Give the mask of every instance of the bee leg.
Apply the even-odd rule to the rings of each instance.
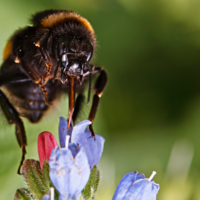
[[[45,78],[50,74],[52,66],[52,63],[51,58],[47,50],[45,49],[48,49],[43,47],[48,45],[48,39],[50,43],[52,42],[52,38],[49,36],[49,32],[48,31],[46,32],[45,33],[37,43],[35,43],[35,47],[36,45],[39,49],[43,59],[47,68],[45,73],[42,78],[42,82],[43,84],[45,82]]]
[[[89,119],[92,123],[94,119],[97,111],[100,99],[100,98],[102,95],[102,94],[107,82],[107,74],[105,70],[101,68],[94,68],[93,70],[98,72],[95,73],[100,73],[96,81],[94,89],[95,95],[94,93],[92,105],[88,119]],[[89,125],[89,129],[92,135],[90,136],[94,138],[95,138],[95,135],[92,125],[93,124]]]
[[[15,132],[17,139],[19,145],[22,150],[22,156],[18,170],[18,174],[21,174],[21,168],[25,159],[26,149],[27,141],[24,126],[22,121],[19,116],[18,112],[16,110],[9,101],[2,91],[0,89],[0,106],[7,119],[9,124],[15,124]]]
[[[45,78],[49,75],[51,71],[52,65],[51,59],[48,52],[42,47],[41,46],[40,51],[45,62],[45,64],[47,68],[45,73],[42,78],[42,82],[45,82]]]
[[[82,94],[78,94],[78,97],[76,98],[74,110],[72,118],[73,123],[75,123],[76,120],[80,112],[82,104],[84,101],[84,95]]]
[[[48,94],[46,90],[46,88],[42,82],[41,78],[39,76],[29,64],[22,58],[20,59],[19,60],[20,64],[21,62],[21,66],[24,71],[27,75],[27,76],[31,78],[32,81],[39,85],[43,93],[45,99],[45,103],[48,105],[52,105],[51,104],[48,100],[47,95]]]
[[[38,46],[41,53],[43,59],[47,68],[45,73],[42,78],[42,83],[46,82],[45,81],[45,78],[50,74],[52,66],[52,62],[49,54],[47,51],[48,50],[45,50],[42,46]],[[37,44],[39,45],[38,42]]]

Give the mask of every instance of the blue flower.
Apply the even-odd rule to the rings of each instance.
[[[43,195],[44,196],[40,199],[43,200],[51,200],[51,196],[48,194],[47,194]]]
[[[155,175],[154,171],[152,175],[149,179],[144,177],[146,176],[143,174],[141,174],[135,171],[136,172],[131,172],[125,175],[122,179],[118,185],[112,200],[156,200],[156,196],[159,189],[159,185],[155,183],[155,182],[150,179]]]
[[[40,200],[50,200],[54,199],[54,189],[52,186],[50,189],[50,194],[44,194]]]
[[[59,200],[70,200],[79,198],[81,196],[81,192],[85,186],[89,178],[90,172],[90,168],[88,162],[87,157],[83,148],[78,148],[76,149],[74,144],[70,144],[67,148],[61,148],[57,147],[54,149],[52,151],[49,162],[50,170],[50,178],[53,184],[58,191],[59,193]]]
[[[59,137],[61,148],[57,147],[52,150],[49,162],[50,170],[50,178],[53,184],[59,193],[59,200],[70,200],[79,198],[81,196],[81,192],[84,188],[88,180],[90,175],[90,171],[99,161],[102,154],[105,140],[104,138],[96,134],[96,138],[91,138],[91,134],[87,127],[92,121],[86,120],[76,125],[72,130],[71,126],[67,132],[68,121],[62,117],[60,117],[59,132]],[[69,141],[65,142],[67,134]]]
[[[68,122],[64,117],[60,117],[60,121],[58,129],[59,133],[59,139],[61,148],[64,148],[65,146],[65,140],[67,135],[71,136],[70,137],[69,143],[70,142],[71,144],[71,139],[72,129],[70,125],[69,130],[67,130]]]
[[[92,169],[94,165],[97,165],[101,157],[103,151],[105,139],[102,137],[96,134],[95,135],[95,139],[91,137],[91,133],[87,128],[87,126],[91,124],[92,122],[88,120],[83,121],[76,125],[75,125],[73,129],[69,128],[68,132],[67,129],[67,127],[68,123],[66,119],[62,117],[60,117],[59,132],[59,138],[61,147],[64,147],[65,145],[65,141],[66,135],[70,135],[71,137],[70,143],[74,143],[77,146],[83,147],[87,156],[88,161],[90,166],[90,169]]]

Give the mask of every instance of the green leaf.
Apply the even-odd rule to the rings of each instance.
[[[49,193],[49,188],[47,188],[47,184],[43,179],[42,171],[41,171],[39,162],[34,160],[29,159],[25,161],[23,169],[23,174],[29,190],[36,200],[40,200],[45,193]]]
[[[85,187],[82,191],[82,195],[85,200],[94,199],[94,197],[97,191],[100,179],[100,172],[97,168],[97,166],[94,166],[91,171],[89,179]]]
[[[49,175],[49,165],[47,160],[45,160],[43,164],[43,171],[42,172],[43,180],[45,188],[45,192],[48,193],[50,189],[51,185],[51,181]]]
[[[18,189],[15,194],[14,199],[15,200],[32,200],[30,192],[26,189],[22,188],[23,189]]]
[[[47,160],[45,160],[43,164],[43,170],[42,172],[43,176],[43,180],[45,187],[45,193],[48,194],[50,193],[50,187],[53,187],[54,189],[54,200],[58,200],[59,196],[59,193],[54,186],[51,181],[49,175],[49,165]]]

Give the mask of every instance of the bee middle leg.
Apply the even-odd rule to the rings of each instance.
[[[22,121],[19,116],[18,112],[16,110],[9,101],[8,99],[2,91],[1,89],[0,92],[0,106],[2,110],[6,117],[9,124],[15,124],[15,132],[17,140],[19,145],[22,150],[22,156],[19,167],[18,168],[18,174],[21,174],[20,169],[21,171],[21,166],[22,166],[25,159],[26,149],[27,141],[24,126]]]
[[[52,104],[48,101],[47,94],[48,94],[46,88],[42,82],[41,78],[39,76],[29,64],[29,63],[24,60],[26,59],[20,58],[21,67],[27,75],[27,76],[31,78],[31,80],[37,84],[38,84],[42,91],[44,96],[45,102],[47,105],[51,105]]]

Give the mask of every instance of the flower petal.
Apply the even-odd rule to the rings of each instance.
[[[91,124],[92,122],[88,120],[84,120],[78,124],[73,128],[71,139],[71,143],[78,144],[81,146],[79,147],[83,147],[87,156],[90,167],[91,170],[95,164],[96,165],[97,165],[101,157],[103,151],[105,139],[97,134],[95,134],[95,139],[91,137],[91,133],[87,128],[87,126]]]
[[[42,200],[51,200],[51,196],[49,194],[45,194],[41,199]]]
[[[75,158],[75,157],[79,151],[80,150],[80,146],[78,145],[73,144],[69,144],[68,147],[72,153],[73,157]]]
[[[52,149],[53,149],[57,146],[58,146],[55,138],[52,133],[48,132],[43,132],[39,134],[38,139],[38,152],[40,163],[41,170],[43,168],[43,164],[44,160],[49,160],[51,153]]]
[[[67,134],[68,136],[69,134],[71,139],[72,128],[70,127],[68,131],[67,130],[68,122],[65,118],[61,117],[60,117],[59,129],[59,137],[60,145],[63,149],[65,146],[65,142]]]
[[[141,180],[137,180],[129,189],[123,199],[124,200],[128,199],[133,200],[131,199],[138,200],[156,200],[156,196],[159,189],[159,185],[157,184],[153,181],[149,181],[149,179],[139,179]]]
[[[159,189],[159,185],[154,183],[154,181],[149,181],[149,179],[146,179],[144,175],[145,174],[141,174],[135,171],[127,174],[124,176],[118,185],[112,200],[125,200],[127,199],[132,200],[130,199],[139,200],[156,200],[156,196]]]
[[[86,155],[83,148],[80,149],[75,158],[73,157],[72,152],[68,149],[64,148],[60,149],[58,147],[54,149],[53,150],[50,159],[49,163],[50,167],[50,175],[49,173],[52,182],[60,194],[60,198],[68,197],[69,198],[73,198],[76,196],[81,194],[81,192],[85,186],[89,178],[90,172],[90,170]]]

